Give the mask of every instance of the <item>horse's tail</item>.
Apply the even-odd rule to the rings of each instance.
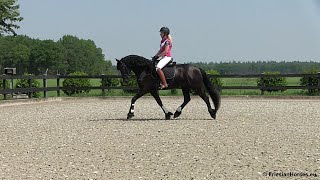
[[[203,79],[204,84],[214,104],[215,108],[215,113],[217,112],[220,107],[221,101],[220,93],[219,92],[217,88],[213,86],[207,74],[203,69],[199,68],[201,72]]]

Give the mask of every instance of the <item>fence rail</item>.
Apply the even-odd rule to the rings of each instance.
[[[104,82],[105,79],[120,78],[122,77],[119,75],[105,75],[83,76],[75,76],[57,75],[27,76],[8,76],[4,75],[0,76],[0,80],[3,86],[0,90],[0,94],[3,94],[5,100],[10,93],[13,96],[14,93],[27,93],[30,99],[32,96],[32,92],[43,92],[45,99],[47,96],[47,92],[52,91],[56,91],[58,96],[60,96],[60,90],[83,90],[92,89],[101,90],[104,97],[106,90],[115,89],[137,89],[137,87],[125,86],[106,86]],[[267,75],[262,73],[260,74],[239,74],[217,75],[209,75],[209,78],[255,78],[278,77],[316,77],[318,80],[318,86],[263,86],[265,85],[259,86],[223,86],[219,89],[233,89],[231,90],[240,89],[252,89],[261,90],[262,95],[264,91],[272,89],[273,90],[296,89],[320,89],[320,73],[316,74],[287,74]],[[60,86],[61,79],[66,79],[68,78],[77,78],[100,79],[102,83],[101,86],[87,87],[64,87]],[[29,88],[13,88],[13,80],[17,79],[27,79],[29,84]],[[43,87],[38,88],[32,87],[31,82],[35,79],[43,79]],[[47,79],[55,79],[57,83],[56,82],[56,87],[47,87]],[[5,86],[8,80],[10,83],[10,88]]]

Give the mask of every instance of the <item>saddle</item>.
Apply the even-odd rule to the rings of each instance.
[[[175,75],[176,63],[177,62],[173,62],[173,58],[162,70],[167,80],[173,79]],[[155,71],[154,70],[151,74],[152,78],[155,79],[159,78],[157,72]],[[154,64],[155,67],[157,63],[156,61],[153,62]]]

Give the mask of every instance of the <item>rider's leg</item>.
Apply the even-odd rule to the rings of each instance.
[[[162,83],[161,85],[161,89],[166,88],[168,86],[166,80],[165,76],[162,70],[161,69],[157,69],[157,72],[159,76]]]
[[[166,81],[165,76],[162,70],[162,68],[163,68],[171,61],[171,57],[168,57],[166,56],[162,58],[159,62],[156,67],[157,71],[158,74],[162,82],[162,86],[161,87],[162,89],[167,87],[168,86]]]

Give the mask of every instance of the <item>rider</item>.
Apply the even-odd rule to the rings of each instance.
[[[165,27],[162,27],[160,30],[160,35],[162,39],[160,45],[160,49],[157,54],[153,57],[153,60],[157,60],[159,61],[156,67],[156,70],[162,82],[161,85],[161,89],[164,89],[168,87],[165,76],[162,70],[172,59],[171,57],[172,41],[169,28]]]

